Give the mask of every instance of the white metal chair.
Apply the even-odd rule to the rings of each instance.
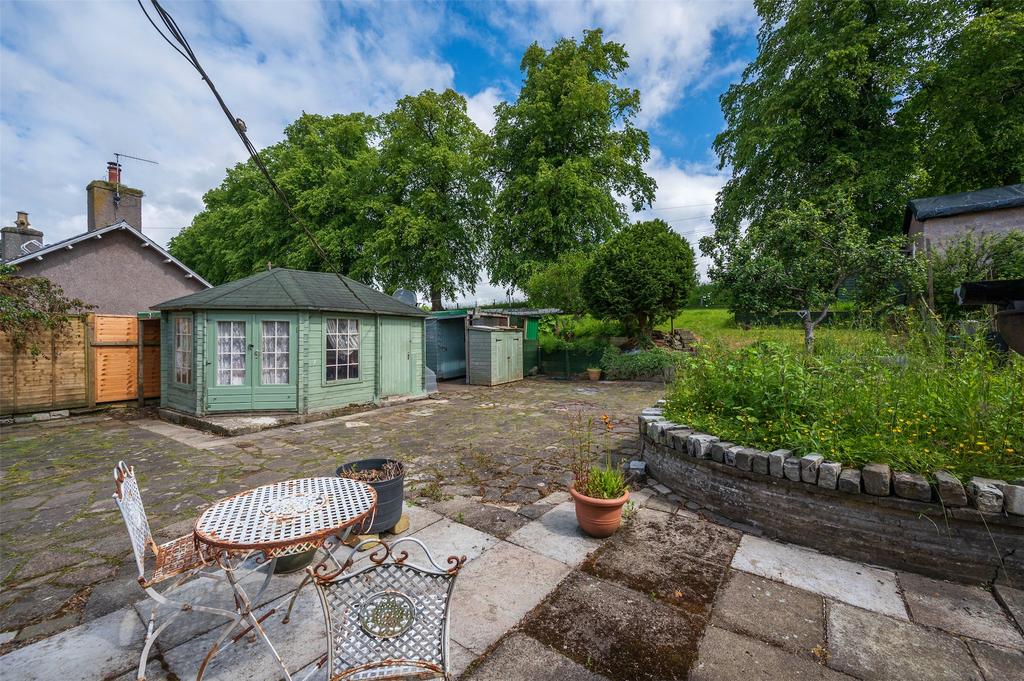
[[[467,558],[451,556],[447,559],[448,568],[438,565],[422,542],[414,538],[403,538],[387,544],[374,539],[365,540],[353,547],[341,568],[329,573],[325,562],[307,569],[320,597],[327,630],[327,653],[307,675],[306,680],[327,663],[329,681],[434,678],[450,679],[449,626],[450,604],[455,579]],[[408,551],[395,552],[401,544],[413,544],[422,549],[430,565],[423,567],[407,563]],[[345,575],[359,551],[379,543],[369,556],[369,566]]]
[[[157,636],[183,612],[190,611],[216,614],[236,622],[241,619],[237,612],[198,604],[205,593],[189,601],[168,598],[172,593],[194,577],[225,581],[222,573],[203,570],[212,562],[197,546],[192,535],[186,535],[160,545],[154,542],[133,468],[120,461],[114,469],[115,492],[113,498],[125,521],[139,572],[138,582],[149,597],[155,602],[148,622],[147,633],[139,664],[138,679],[144,681],[148,655]],[[157,611],[161,605],[177,610],[157,627],[155,623]],[[155,558],[151,572],[147,575],[146,562],[148,550]],[[154,587],[168,582],[169,586],[159,593]]]

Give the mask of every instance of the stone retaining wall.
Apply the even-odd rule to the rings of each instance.
[[[704,507],[727,518],[757,528],[767,536],[856,560],[956,581],[976,583],[993,581],[1002,571],[1016,585],[1024,582],[1024,487],[999,481],[973,479],[967,490],[952,476],[937,475],[934,485],[922,476],[890,472],[888,466],[872,464],[862,469],[846,469],[817,455],[794,457],[785,450],[766,452],[730,443],[665,420],[659,408],[645,409],[639,419],[642,452],[649,474],[683,496],[698,500]]]

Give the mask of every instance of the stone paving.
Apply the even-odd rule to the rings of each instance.
[[[995,593],[982,586],[956,585],[842,560],[765,539],[706,513],[698,503],[666,493],[660,484],[634,490],[630,518],[619,533],[603,542],[582,536],[576,528],[571,500],[560,489],[520,504],[508,501],[509,479],[521,481],[540,474],[510,465],[470,484],[473,494],[449,492],[466,483],[458,476],[440,481],[430,472],[416,483],[427,491],[410,508],[410,534],[425,541],[438,555],[465,554],[470,559],[458,578],[452,609],[452,659],[458,676],[467,681],[615,681],[689,679],[700,681],[816,679],[994,681],[1024,678],[1024,644],[1020,616],[1024,593],[1002,584]],[[59,634],[29,643],[0,658],[0,678],[131,679],[144,634],[143,611],[127,605],[138,598],[137,588],[105,613]],[[266,620],[271,635],[294,669],[310,665],[323,653],[323,621],[312,590],[302,592],[291,624],[282,625],[279,612]],[[215,633],[216,620],[170,630],[155,652],[146,678],[171,681],[191,678]],[[356,418],[370,425],[349,427],[346,421],[315,424],[323,438],[343,437],[353,430],[377,441],[379,453],[425,424],[411,411],[447,412],[443,403],[424,402]],[[205,678],[271,680],[279,676],[264,649],[245,638],[216,657]],[[531,460],[562,432],[560,411],[582,384],[534,382],[521,386],[552,402],[536,430],[555,437],[523,442],[524,458]],[[252,440],[209,440],[186,431],[165,432],[179,439],[130,438],[140,452],[152,455],[153,441],[170,451],[194,438],[184,451],[227,459],[251,449]],[[602,384],[597,410],[625,418],[631,402],[648,403],[653,387]],[[304,427],[295,431],[264,433],[255,441],[261,450],[293,448],[317,438]],[[500,416],[489,423],[473,412],[484,442],[507,448]],[[298,575],[276,578],[264,608],[275,607],[297,586]],[[443,446],[431,442],[418,459],[424,467],[445,465]],[[477,403],[523,399],[510,392],[475,392]],[[139,423],[102,422],[101,436],[124,429],[140,433]],[[150,493],[174,487],[166,477],[158,485],[144,480]],[[456,402],[444,395],[463,411],[474,401]],[[144,423],[147,428],[163,430],[163,424]],[[555,489],[558,474],[545,479]]]
[[[662,394],[661,385],[646,383],[584,383],[534,379],[492,388],[443,383],[437,398],[306,424],[228,438],[169,424],[133,410],[118,418],[102,415],[3,428],[0,446],[0,653],[121,608],[140,593],[124,525],[112,502],[112,466],[121,458],[136,466],[150,522],[158,541],[167,541],[188,532],[201,508],[231,493],[278,480],[311,475],[332,475],[339,464],[363,458],[398,457],[407,467],[407,493],[441,499],[451,495],[474,495],[506,506],[473,511],[467,521],[503,536],[518,528],[516,510],[564,487],[570,480],[566,425],[570,412],[579,409],[596,419],[607,412],[621,427],[604,443],[620,458],[636,452],[635,414]]]

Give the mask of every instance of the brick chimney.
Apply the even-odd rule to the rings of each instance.
[[[144,195],[141,190],[128,187],[121,184],[121,165],[112,161],[107,164],[108,177],[106,181],[98,180],[90,182],[86,189],[87,201],[88,231],[99,229],[123,220],[137,230],[142,232],[142,199]]]
[[[42,244],[43,233],[38,230],[31,228],[27,212],[18,211],[14,226],[6,226],[0,229],[0,261],[5,262],[18,258],[40,248]],[[37,241],[39,245],[32,243]]]

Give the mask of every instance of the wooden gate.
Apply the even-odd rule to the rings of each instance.
[[[160,340],[159,319],[140,320],[137,316],[96,314],[91,317],[90,324],[94,398],[96,403],[116,402],[160,396]]]

